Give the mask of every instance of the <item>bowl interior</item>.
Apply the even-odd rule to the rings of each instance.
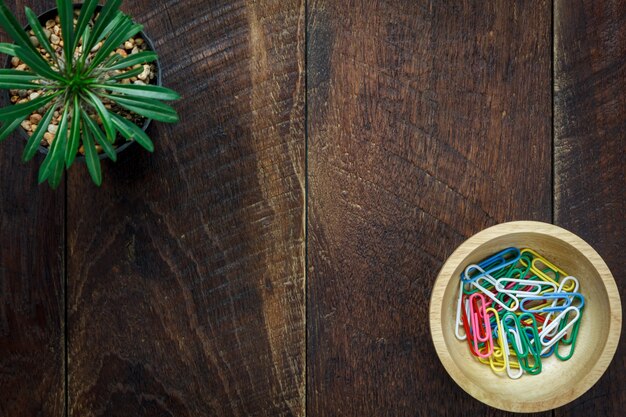
[[[611,331],[616,331],[611,326],[612,318],[617,312],[611,310],[611,302],[604,278],[593,261],[574,244],[556,236],[539,231],[527,230],[518,230],[491,236],[452,261],[455,265],[445,265],[437,282],[443,291],[440,308],[440,329],[446,355],[440,356],[444,365],[453,378],[470,394],[488,404],[511,411],[536,411],[552,408],[570,401],[588,389],[601,375],[606,367],[596,366],[603,356]],[[505,373],[495,374],[488,365],[481,364],[471,355],[466,341],[460,341],[455,337],[454,328],[460,274],[468,264],[475,263],[501,250],[512,246],[520,248],[532,248],[569,274],[575,276],[580,282],[580,291],[585,297],[585,305],[574,355],[569,361],[561,361],[553,355],[542,360],[542,373],[533,376],[524,374],[519,380],[509,379]],[[567,354],[569,347],[564,346],[560,350]],[[587,386],[581,393],[581,381]],[[618,315],[621,321],[621,307]]]

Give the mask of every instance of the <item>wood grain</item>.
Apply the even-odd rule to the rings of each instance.
[[[299,1],[126,1],[124,9],[144,24],[160,55],[165,85],[179,91],[184,97],[175,104],[182,121],[174,126],[155,123],[149,131],[157,147],[152,156],[134,145],[117,163],[106,166],[102,190],[93,187],[84,168],[70,174],[68,210],[68,299],[70,416],[300,416],[304,414],[305,331],[304,309],[304,3]]]
[[[547,223],[531,221],[516,221],[499,224],[482,231],[463,242],[445,262],[433,287],[429,310],[430,329],[437,354],[447,371],[464,390],[481,401],[501,409],[517,412],[529,412],[550,410],[568,403],[579,397],[596,383],[609,366],[618,345],[622,321],[622,308],[615,281],[606,264],[592,247],[574,234],[562,228]],[[493,372],[489,366],[485,366],[474,359],[466,344],[459,342],[455,335],[454,325],[456,318],[459,277],[467,266],[511,246],[522,248],[532,248],[578,279],[581,291],[587,300],[584,311],[584,322],[581,326],[576,345],[575,356],[567,362],[561,362],[554,357],[542,359],[543,369],[539,375],[524,375],[516,380]]]
[[[63,224],[65,208],[63,192],[58,193],[37,187],[38,164],[30,163],[26,165],[21,163],[21,156],[25,143],[20,135],[12,135],[0,148],[0,178],[12,178],[2,182],[0,189],[0,284],[0,417],[62,416],[64,409],[64,334],[63,326],[64,312],[63,258],[64,239]],[[41,163],[42,159],[38,156],[37,162]]]
[[[360,416],[507,415],[473,400],[452,381],[438,360],[429,338],[428,313],[430,290],[443,261],[467,237],[489,225],[512,219],[551,220],[551,5],[547,2],[452,2],[440,3],[393,1],[309,1],[307,62],[308,70],[309,193],[308,198],[308,413],[312,416]]]
[[[62,416],[64,411],[64,317],[63,250],[64,244],[63,221],[65,207],[63,194],[37,188],[37,164],[23,165],[20,159],[25,142],[21,136],[13,135],[0,148],[0,178],[12,178],[2,182],[0,204],[0,417]]]
[[[26,140],[19,134],[15,133],[0,145],[0,263],[0,417],[63,416],[65,404],[64,351],[64,229],[65,201],[62,184],[58,192],[37,186],[38,167],[44,158],[37,154],[35,161],[25,164],[20,161]],[[6,1],[7,6],[17,15],[21,22],[25,22],[22,1]],[[6,93],[2,91],[2,107],[8,104]],[[2,30],[1,42],[11,42]]]
[[[555,1],[555,85],[554,89],[555,107],[555,223],[572,230],[590,243],[602,256],[616,277],[622,300],[626,295],[624,246],[626,248],[626,219],[623,212],[626,205],[624,152],[626,148],[626,30],[626,1],[562,1]],[[611,366],[597,385],[578,400],[555,412],[557,416],[622,415],[626,404],[626,388],[625,383],[626,368],[624,343],[621,343]]]

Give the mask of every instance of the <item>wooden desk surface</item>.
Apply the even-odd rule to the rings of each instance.
[[[622,299],[626,299],[626,192],[626,1],[384,1],[276,0],[272,1],[127,0],[122,7],[144,25],[160,54],[165,84],[184,95],[175,105],[182,118],[178,125],[153,124],[149,129],[157,150],[151,155],[134,146],[115,164],[105,163],[103,188],[93,187],[84,166],[74,167],[58,191],[36,186],[37,163],[19,163],[23,143],[16,134],[0,147],[0,417],[186,416],[503,416],[509,414],[484,406],[459,389],[440,365],[430,341],[427,314],[431,285],[443,261],[464,239],[488,226],[509,220],[530,219],[556,223],[580,235],[599,251],[617,279]],[[611,368],[598,384],[574,403],[540,416],[621,416],[626,406],[624,343],[620,344]],[[23,20],[25,3],[41,13],[54,1],[7,1]]]

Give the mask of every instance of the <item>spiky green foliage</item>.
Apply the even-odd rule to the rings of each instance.
[[[178,121],[178,115],[174,109],[161,101],[176,100],[179,96],[175,91],[161,86],[125,84],[121,81],[137,75],[141,70],[132,67],[156,61],[158,55],[152,51],[140,52],[124,57],[114,52],[127,40],[141,32],[142,27],[118,9],[122,0],[107,0],[96,18],[97,0],[86,0],[81,7],[75,24],[72,0],[56,0],[63,42],[63,52],[57,53],[47,37],[34,12],[26,7],[25,12],[30,27],[41,46],[50,57],[43,56],[31,41],[30,37],[4,3],[0,0],[0,24],[16,44],[0,43],[0,53],[16,56],[28,66],[29,70],[0,69],[0,89],[22,89],[35,90],[39,95],[32,100],[0,109],[0,141],[4,140],[35,110],[48,107],[26,146],[23,155],[24,162],[32,159],[56,111],[60,112],[60,121],[53,141],[39,171],[39,183],[47,181],[53,189],[59,185],[64,169],[71,167],[82,142],[88,170],[94,183],[101,185],[102,177],[96,144],[100,145],[104,153],[112,160],[116,160],[115,141],[118,136],[135,141],[151,153],[154,148],[153,143],[143,130],[130,121],[111,111],[104,105],[103,100],[113,101],[117,105],[146,118],[172,123]],[[102,128],[89,115],[96,114],[102,122]],[[94,53],[89,53],[95,45],[102,41],[102,46]]]

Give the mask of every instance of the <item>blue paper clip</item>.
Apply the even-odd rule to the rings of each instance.
[[[571,305],[574,298],[578,298],[580,300],[580,304],[579,308],[583,308],[585,303],[583,294],[572,292],[573,293],[565,292],[556,292],[554,293],[548,293],[536,296],[531,296],[521,299],[520,304],[520,310],[526,313],[561,312]],[[551,299],[565,299],[565,304],[557,306],[552,305],[541,309],[528,310],[525,306],[526,301],[541,300],[548,300]]]
[[[471,283],[475,281],[479,278],[486,275],[491,275],[501,269],[510,265],[515,264],[519,261],[521,255],[519,249],[514,247],[510,247],[501,251],[477,264],[477,265],[485,271],[473,277],[468,277],[464,271],[461,275],[461,280],[465,283]],[[505,256],[510,256],[512,253],[513,257],[507,260]]]

